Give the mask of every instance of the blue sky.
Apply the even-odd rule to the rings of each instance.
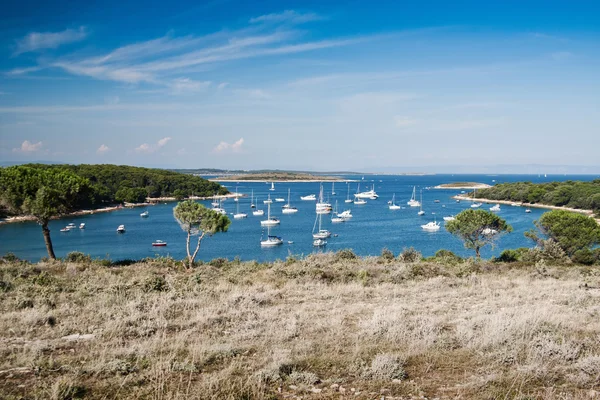
[[[600,6],[598,2],[475,1],[381,2],[266,1],[246,2],[222,0],[199,2],[34,2],[9,0],[4,6],[0,40],[0,159],[15,161],[41,160],[77,163],[116,163],[164,167],[269,168],[322,170],[415,171],[429,167],[444,172],[457,165],[476,167],[503,164],[599,165],[600,131]]]

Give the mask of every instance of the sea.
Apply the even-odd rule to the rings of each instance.
[[[435,175],[339,175],[345,182],[335,182],[335,196],[330,182],[275,182],[275,191],[270,191],[271,184],[263,182],[221,182],[231,191],[247,194],[236,203],[232,198],[224,201],[222,205],[232,220],[229,231],[204,238],[197,259],[206,261],[216,258],[266,261],[283,260],[290,256],[301,257],[317,252],[351,249],[360,256],[375,256],[388,249],[397,254],[412,246],[426,256],[431,256],[441,249],[450,250],[461,256],[472,256],[474,251],[465,249],[461,240],[445,231],[443,217],[456,214],[472,205],[469,201],[456,202],[452,197],[461,193],[460,189],[433,189],[437,185],[455,182],[474,182],[490,184],[524,181],[540,183],[554,181],[599,179],[599,175]],[[54,220],[49,223],[56,257],[63,257],[73,251],[83,252],[99,259],[119,260],[166,256],[182,260],[186,255],[186,235],[174,218],[173,211],[176,201],[146,207],[126,208],[116,211]],[[20,258],[34,262],[47,255],[40,226],[34,222],[0,224],[0,256],[10,252]],[[502,205],[498,214],[513,226],[513,232],[498,237],[494,246],[483,249],[482,258],[496,256],[506,249],[533,246],[523,233],[535,227],[533,222],[548,210],[532,208],[530,213],[525,213],[525,208]],[[322,183],[325,197],[338,211],[351,210],[353,218],[343,223],[331,224],[331,215],[322,215],[322,226],[333,234],[324,248],[314,248],[312,235],[316,220],[315,201],[302,201],[299,197],[313,194],[318,195]],[[270,195],[272,200],[271,215],[281,219],[281,225],[271,228],[271,233],[282,238],[285,244],[275,247],[265,248],[260,245],[261,238],[266,238],[267,230],[260,225],[261,220],[266,219],[267,205],[262,202]],[[362,192],[374,188],[380,197],[376,200],[368,200],[366,205],[356,205],[343,201],[357,192],[358,184]],[[291,204],[300,210],[294,214],[282,214],[283,202],[275,202],[275,197],[287,200],[289,188],[291,193]],[[423,217],[417,214],[420,209],[407,206],[414,187],[419,201],[422,192]],[[252,216],[250,195],[253,190],[257,208],[265,210],[265,216]],[[426,232],[420,226],[430,221],[442,222],[438,232]],[[85,223],[85,229],[75,229],[68,232],[59,232],[69,223]],[[388,203],[395,194],[395,203],[403,207],[394,211],[388,209]],[[235,212],[248,213],[246,219],[232,219]],[[166,247],[153,247],[152,243],[157,240],[168,242]],[[122,224],[126,226],[126,233],[120,234],[115,230]],[[146,210],[150,213],[146,219],[139,214]],[[201,201],[206,207],[211,207],[211,201]],[[482,209],[489,209],[492,204],[483,204]]]

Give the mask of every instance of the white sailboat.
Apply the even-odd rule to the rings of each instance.
[[[219,202],[217,199],[217,195],[215,194],[213,197],[213,202],[212,200],[211,204],[213,207],[218,207],[220,203]]]
[[[270,197],[270,193],[268,196],[268,199],[263,201],[264,204],[271,204],[273,202]]]
[[[323,186],[321,183],[318,202],[316,204],[316,210],[317,214],[328,214],[330,213],[332,209],[331,204],[324,201],[323,190]]]
[[[253,190],[252,188],[251,195],[251,208],[256,208],[256,205],[254,203],[254,199]]]
[[[271,227],[271,225],[267,225],[267,236],[266,240],[262,240],[262,236],[261,239],[261,247],[266,247],[275,246],[283,244],[283,242],[282,238],[274,235],[271,235],[270,231]]]
[[[338,223],[345,222],[345,218],[339,216],[338,211],[338,203],[336,199],[335,210],[334,212],[335,216],[336,217],[332,217],[331,222],[334,223]]]
[[[274,182],[271,183],[271,188],[269,190],[271,191],[275,191]]]
[[[394,192],[391,202],[390,206],[389,204],[389,209],[392,210],[398,210],[402,208],[400,206],[395,204],[395,194]]]
[[[253,212],[253,215],[256,216],[260,216],[264,215],[264,210],[256,208]]]
[[[420,192],[421,198],[421,200],[419,204],[420,210],[418,213],[419,216],[421,216],[425,215],[425,211],[423,211],[422,206],[422,201],[423,203],[422,196],[422,188],[421,190],[421,194]]]
[[[234,219],[238,219],[247,218],[247,214],[245,213],[240,213],[239,208],[239,202],[237,202],[236,205],[236,213],[233,215]],[[237,201],[237,196],[236,199]],[[237,193],[237,190],[236,191]]]
[[[378,198],[379,197],[375,191],[374,188],[374,183],[373,186],[371,190],[365,192],[357,193],[355,194],[355,198],[360,198],[364,199],[366,198],[374,200]]]
[[[357,193],[353,196],[355,196],[354,204],[357,205],[363,205],[367,203],[365,199],[364,201],[364,198],[356,196],[359,194],[360,188],[360,182],[357,187]]]
[[[271,217],[270,212],[271,203],[268,203],[268,214],[267,220],[264,220],[260,222],[261,224],[261,226],[272,226],[280,224],[280,220],[274,217]]]
[[[334,196],[336,195],[335,188],[335,182],[332,182],[332,188],[331,195]]]
[[[347,200],[346,198],[345,203],[352,203],[353,201],[354,200],[350,199],[349,194],[350,186],[348,181],[347,188]]]
[[[238,186],[236,186],[236,190],[234,200],[234,202],[239,202],[239,199]]]
[[[316,199],[316,195],[312,194],[308,195],[299,197],[304,201],[315,201]]]
[[[443,217],[443,220],[447,222],[448,222],[452,221],[456,219],[455,217],[451,215],[452,216],[447,216]]]
[[[290,203],[290,189],[288,189],[288,199],[287,204],[283,206],[282,213],[286,214],[290,214],[298,212],[298,210],[296,207],[292,207]]]
[[[470,204],[472,205],[469,207],[474,208],[478,208],[482,206],[482,203],[477,202],[477,203]]]
[[[212,210],[219,213],[223,215],[226,215],[227,213],[224,208],[223,209],[221,205],[221,201],[220,199],[216,206],[213,207]]]
[[[420,207],[420,202],[416,200],[416,186],[414,186],[411,198],[407,203],[410,207]]]
[[[313,239],[325,239],[331,236],[331,234],[328,230],[324,229],[322,229],[322,214],[317,214],[317,215],[314,226],[313,227]],[[317,232],[315,232],[315,229],[317,225],[317,220],[318,222],[318,228],[319,228]]]

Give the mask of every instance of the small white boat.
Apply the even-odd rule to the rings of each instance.
[[[447,216],[443,217],[444,221],[448,222],[451,221],[455,220],[456,218],[453,216]]]
[[[66,229],[71,230],[76,228],[76,227],[75,223],[69,223],[66,227]]]
[[[163,247],[167,246],[167,242],[165,242],[161,240],[157,240],[152,243],[152,246],[157,247]]]
[[[254,210],[253,213],[254,216],[260,216],[264,215],[264,210]]]
[[[260,221],[261,226],[269,226],[267,227],[274,226],[280,224],[280,220],[274,217],[271,217],[270,212],[270,202],[268,205],[268,211],[267,216],[268,216],[266,220],[264,220]]]
[[[326,245],[327,245],[327,241],[323,239],[317,239],[313,241],[313,246],[318,247],[322,247]]]
[[[149,212],[147,211],[145,211],[141,213],[140,216],[144,218],[149,216]],[[218,207],[218,202],[217,205]]]
[[[416,186],[414,186],[411,198],[407,203],[410,207],[420,207],[420,202],[416,200]]]
[[[374,200],[378,198],[379,197],[375,191],[374,188],[374,183],[373,186],[371,190],[364,192],[354,194],[355,198],[362,198],[362,199],[366,198]]]
[[[346,221],[344,218],[339,216],[338,213],[338,204],[336,200],[335,212],[333,213],[337,216],[331,218],[331,222],[334,223],[341,223]]]
[[[256,208],[255,204],[254,203],[254,199],[253,190],[252,188],[251,199],[251,203],[250,207],[252,208]]]
[[[499,212],[501,210],[500,205],[501,204],[497,204],[495,205],[491,207],[490,206],[490,211],[495,212]]]
[[[275,246],[283,244],[283,240],[280,237],[272,235],[268,235],[266,240],[261,240],[260,244],[261,244],[262,247],[266,247]]]
[[[425,215],[425,211],[421,210],[418,212],[419,217],[420,216],[421,216]]]
[[[275,198],[275,202],[285,202],[285,199],[283,198]]]
[[[212,208],[211,210],[223,215],[227,215],[227,213],[225,209],[218,207],[214,207],[216,208]]]
[[[271,191],[275,191],[274,182],[271,183],[271,188],[269,190]]]
[[[311,195],[303,196],[299,197],[302,199],[300,200],[309,201],[315,201],[316,199],[316,195],[312,194]]]
[[[322,214],[318,214],[313,227],[313,239],[323,239],[327,238],[331,236],[331,233],[327,230],[322,228]],[[318,231],[314,232],[317,226],[317,220],[318,222]]]
[[[420,211],[418,213],[419,216],[421,216],[425,215],[425,211],[423,211],[422,207],[423,199],[422,192],[422,188],[421,190],[421,194],[420,192],[421,200],[419,203]]]
[[[510,205],[514,207],[518,207],[520,205],[516,203],[511,203]]]
[[[389,207],[387,207],[391,210],[398,210],[402,208],[400,206],[395,204],[395,194],[394,192],[392,199],[389,203]]]
[[[366,200],[365,200],[361,198],[358,198],[354,200],[354,204],[357,205],[363,205],[367,203]]]
[[[79,228],[80,229],[85,229],[86,224],[84,223],[80,223]]]
[[[440,224],[434,221],[430,222],[429,222],[426,224],[421,226],[422,229],[429,232],[435,232],[439,230],[440,228]]]
[[[65,228],[60,229],[60,232],[68,232],[71,230],[69,229],[65,227]]]
[[[341,213],[337,214],[337,216],[345,219],[349,219],[353,217],[350,210],[346,210]]]
[[[286,242],[289,244],[293,244],[295,242],[291,241]]]
[[[488,235],[487,236],[496,234],[498,231],[494,229],[490,228],[484,228],[481,233],[484,235]]]
[[[531,211],[528,207],[525,211],[527,213],[531,213]]]
[[[478,208],[482,206],[482,203],[474,203],[469,207],[474,208]]]
[[[240,219],[247,218],[247,214],[245,213],[240,213],[239,208],[239,201],[236,205],[236,212],[233,216],[234,219]]]
[[[119,233],[124,233],[126,231],[125,226],[126,225],[119,225],[116,231]]]
[[[292,207],[290,203],[290,189],[288,189],[288,200],[287,204],[282,207],[282,213],[285,214],[292,214],[298,212],[298,210],[296,207]]]
[[[269,193],[268,199],[263,201],[264,204],[272,204],[273,202],[270,197],[270,195]]]

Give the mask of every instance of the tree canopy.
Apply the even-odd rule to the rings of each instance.
[[[186,246],[189,268],[193,267],[194,260],[199,250],[202,239],[207,235],[211,236],[218,232],[226,232],[231,222],[228,217],[217,212],[209,209],[198,203],[192,200],[188,200],[179,203],[174,209],[174,216],[182,228],[187,234],[187,239]],[[199,236],[195,251],[191,254],[190,247],[190,238],[193,236]]]
[[[541,234],[552,240],[556,241],[570,258],[579,250],[587,250],[591,247],[600,243],[600,227],[594,219],[581,214],[564,210],[553,210],[543,214],[538,221],[534,222]],[[528,231],[526,236],[538,242],[543,239],[534,231]]]
[[[481,248],[489,244],[493,245],[495,239],[501,234],[512,231],[512,227],[503,219],[491,212],[484,210],[479,210],[467,209],[458,214],[454,220],[450,221],[445,224],[446,229],[452,234],[458,237],[463,241],[466,248],[475,250],[477,258],[479,258]]]
[[[537,203],[558,206],[566,206],[571,208],[593,210],[597,213],[600,213],[600,180],[597,179],[589,182],[571,181],[542,183],[536,184],[529,182],[506,183],[498,184],[490,188],[478,190],[477,197],[493,200],[504,200],[518,202]]]

